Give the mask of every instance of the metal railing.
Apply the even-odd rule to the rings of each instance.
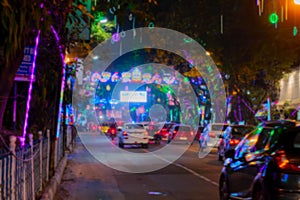
[[[55,140],[55,147],[52,151],[51,148],[50,131],[46,130],[46,134],[44,137],[41,131],[38,132],[39,136],[38,140],[33,141],[33,135],[29,134],[29,144],[27,144],[21,148],[16,148],[16,142],[17,138],[11,135],[10,139],[9,150],[3,151],[2,149],[0,156],[0,199],[7,200],[34,200],[40,197],[44,188],[47,186],[50,178],[50,162],[59,163],[65,154],[64,150],[72,150],[77,132],[74,127],[68,127],[66,133],[65,141],[61,133],[59,138]],[[50,159],[52,158],[57,160],[52,161]],[[56,155],[51,156],[52,152]]]

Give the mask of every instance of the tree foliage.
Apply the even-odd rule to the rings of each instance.
[[[299,36],[293,36],[292,32],[296,16],[290,15],[289,19],[278,22],[277,27],[269,23],[269,14],[273,12],[279,13],[281,7],[277,5],[266,4],[265,9],[260,17],[258,13],[258,8],[255,1],[250,1],[242,2],[235,0],[211,1],[207,0],[195,1],[184,1],[178,0],[164,13],[160,13],[159,17],[161,26],[166,27],[180,31],[192,37],[208,51],[212,53],[212,57],[222,73],[226,87],[228,96],[232,96],[232,111],[231,116],[235,115],[234,112],[239,114],[239,109],[242,111],[243,119],[253,119],[255,112],[260,109],[262,104],[269,97],[273,100],[278,99],[278,82],[285,72],[290,71],[291,67],[299,62]]]

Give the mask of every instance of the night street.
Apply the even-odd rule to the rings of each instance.
[[[196,199],[210,200],[218,199],[218,180],[222,164],[217,160],[217,156],[215,150],[203,159],[199,159],[198,154],[199,145],[196,141],[180,159],[166,167],[160,170],[148,173],[136,174],[120,172],[109,168],[93,158],[84,147],[77,137],[76,149],[68,157],[68,164],[55,198],[57,200],[62,200],[66,199],[71,200],[89,199],[93,200],[124,199]],[[89,142],[93,143],[96,140],[105,140],[104,136],[97,133],[81,133],[80,138],[84,138],[87,145],[86,137],[93,135],[94,140]],[[133,152],[140,153],[151,150],[158,147],[153,143],[147,150],[138,148],[126,149]],[[106,156],[119,156],[112,154]]]
[[[300,0],[117,0],[0,0],[0,184],[0,200],[145,200],[149,199],[186,200],[300,200]]]

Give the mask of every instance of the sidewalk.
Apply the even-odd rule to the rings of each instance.
[[[122,193],[120,193],[114,174],[114,170],[107,167],[92,157],[82,144],[78,136],[73,152],[68,155],[67,165],[63,174],[62,178],[61,183],[57,188],[56,194],[54,198],[56,200],[81,200],[85,199],[94,200],[105,200],[116,199],[120,200],[124,199]]]

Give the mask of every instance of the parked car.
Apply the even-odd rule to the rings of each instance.
[[[226,159],[219,180],[219,189],[220,199],[251,199],[256,200],[260,199],[269,200],[292,199],[296,200],[300,199],[300,127],[290,127],[285,124],[281,124],[273,127],[269,127],[265,125],[259,125],[256,129],[245,136],[235,149],[229,150],[225,155]]]
[[[119,136],[119,144],[118,142],[119,147],[124,148],[124,145],[140,145],[145,148],[148,148],[149,141],[148,134],[143,125],[141,124],[130,123],[126,123],[123,128],[120,132]]]
[[[169,138],[168,139],[168,143],[169,143],[173,140],[177,142],[178,141],[187,143],[191,144],[193,142],[194,138],[194,133],[193,129],[190,125],[176,124],[170,130]]]
[[[229,125],[223,132],[220,136],[221,139],[220,140],[218,144],[218,159],[219,161],[223,161],[224,156],[225,152],[231,149],[234,149],[247,133],[249,133],[254,130],[255,126],[245,125]]]

